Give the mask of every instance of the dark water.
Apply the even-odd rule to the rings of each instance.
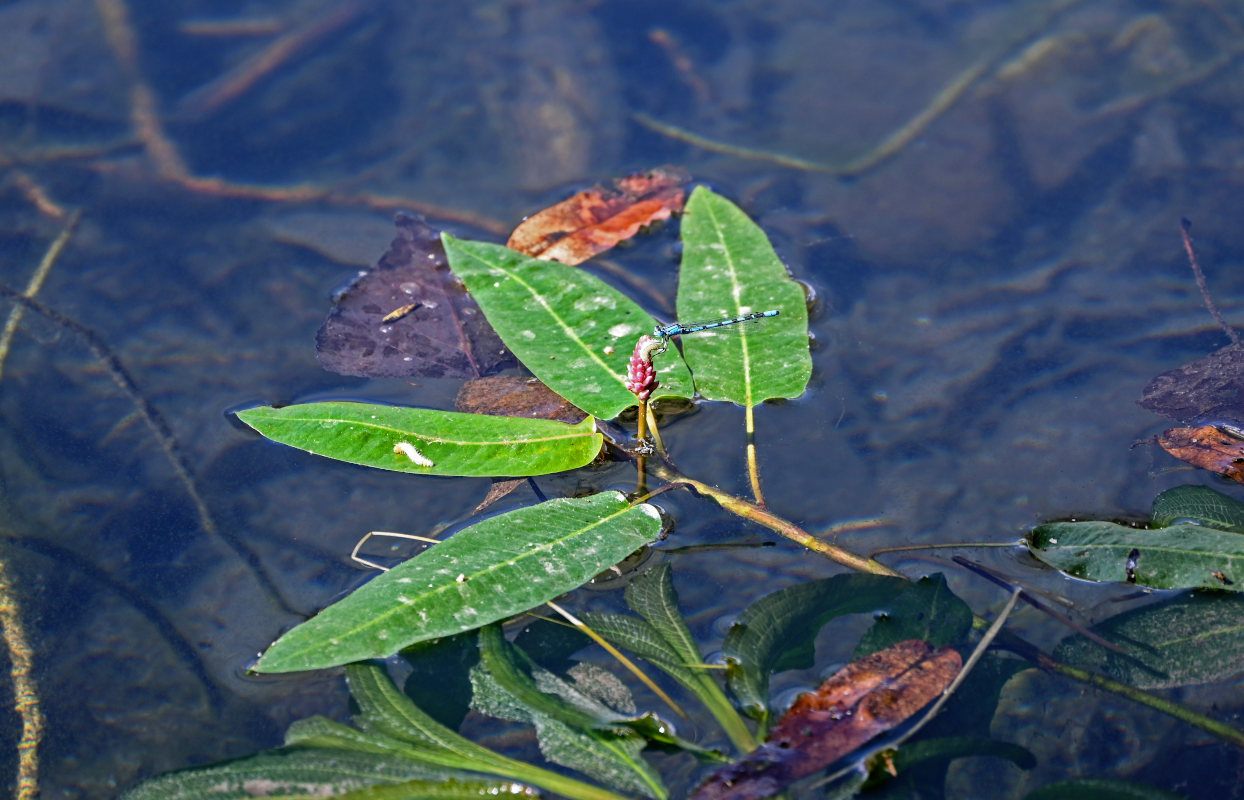
[[[491,238],[565,192],[657,163],[676,163],[740,204],[768,230],[795,276],[814,288],[815,377],[805,398],[757,410],[769,505],[814,533],[844,519],[884,516],[887,524],[840,540],[859,551],[901,543],[1012,542],[1036,522],[1072,514],[1143,515],[1157,491],[1186,482],[1216,485],[1145,442],[1163,422],[1134,404],[1148,378],[1226,343],[1203,309],[1180,250],[1178,219],[1192,218],[1211,286],[1228,319],[1244,320],[1244,230],[1238,222],[1244,77],[1237,59],[1244,16],[1230,3],[900,1],[347,3],[236,4],[131,2],[137,60],[126,66],[101,21],[105,2],[31,0],[0,3],[1,280],[20,289],[64,223],[36,205],[36,190],[83,217],[37,297],[95,333],[172,434],[168,451],[82,334],[27,312],[3,363],[0,479],[5,559],[31,639],[47,730],[41,753],[44,798],[108,798],[143,776],[274,746],[292,719],[347,710],[339,674],[248,678],[244,667],[298,616],[321,608],[366,578],[345,557],[369,529],[427,533],[462,521],[487,490],[486,481],[419,479],[329,463],[265,443],[229,420],[230,409],[332,394],[446,408],[456,387],[342,379],[318,368],[312,343],[333,289],[384,252],[394,209],[411,207],[457,235]],[[1240,753],[1162,715],[1031,671],[1007,686],[992,731],[1033,751],[1040,765],[1029,772],[984,759],[951,769],[956,796],[1013,797],[1066,777],[1129,777],[1198,797],[1239,797]],[[711,651],[731,616],[764,592],[839,569],[789,544],[674,557],[681,602]],[[668,425],[664,431],[684,472],[745,494],[742,410],[719,405]],[[967,552],[989,565],[1077,602],[1083,620],[1119,611],[1115,588],[1070,584],[1013,549]],[[677,545],[752,539],[762,534],[700,500],[670,493],[661,502],[677,522]],[[188,167],[179,178],[138,140],[129,98],[136,82],[150,86],[166,135]],[[673,304],[674,227],[617,257],[625,266]],[[911,575],[941,570],[978,612],[995,608],[1002,595],[963,572],[919,557],[889,561]],[[229,93],[230,72],[291,30],[304,37],[280,66]],[[1179,689],[1177,699],[1230,723],[1242,706],[1234,685]],[[548,493],[626,486],[627,470],[618,467],[545,482]],[[1016,628],[1046,646],[1065,634],[1042,616],[1022,611]],[[657,122],[751,152],[701,147],[657,130]],[[265,22],[254,30],[207,31],[204,20]],[[176,471],[187,464],[215,535]],[[0,753],[13,753],[19,727],[4,714]],[[823,644],[824,665],[846,658],[854,642]],[[11,783],[16,758],[0,755],[0,781]],[[816,168],[787,166],[755,151],[803,159]],[[333,192],[331,197],[291,197],[294,186]],[[617,596],[594,593],[582,606],[615,604]]]

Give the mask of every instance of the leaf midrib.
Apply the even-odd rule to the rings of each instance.
[[[496,263],[491,262],[471,251],[467,251],[468,256],[514,280],[523,288],[527,290],[529,294],[548,314],[562,329],[568,338],[576,343],[588,357],[597,363],[600,368],[625,389],[626,383],[625,378],[617,373],[586,344],[573,328],[569,326],[561,316],[557,314],[544,298],[541,293],[517,274]]]
[[[721,248],[731,282],[731,294],[735,307],[732,313],[737,314],[742,313],[739,298],[741,291],[737,268],[731,250],[727,245],[722,224],[715,212],[716,210],[710,203],[704,202],[704,207],[712,222],[714,235]],[[751,367],[746,325],[736,332],[742,353],[741,358],[745,399],[744,405],[749,408],[753,406],[752,382],[750,378]]]
[[[549,435],[527,438],[480,440],[454,439],[427,435],[375,423],[335,417],[305,417],[282,416],[266,418],[269,423],[331,423],[362,427],[397,434],[403,437],[414,438],[429,442],[478,447],[485,446],[550,442],[598,435],[595,430],[577,430],[582,423],[570,427],[571,431],[565,434]]]

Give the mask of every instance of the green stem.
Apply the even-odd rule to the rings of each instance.
[[[715,680],[705,675],[703,680],[698,682],[701,688],[696,693],[700,700],[724,731],[738,752],[749,753],[758,747],[756,738]]]
[[[821,540],[788,521],[758,506],[684,475],[666,464],[653,464],[652,472],[669,483],[686,485],[711,498],[724,508],[732,513],[760,524],[797,543],[851,569],[872,574],[905,577],[900,573],[874,560],[866,558]]]
[[[1027,641],[1013,634],[1003,631],[998,640],[1001,645],[1032,662],[1039,668],[1049,672],[1053,672],[1121,696],[1199,728],[1214,736],[1238,747],[1244,747],[1244,733],[1223,723],[1187,708],[1167,699],[1089,671],[1054,660]],[[978,617],[974,621],[974,627],[980,628],[985,622]]]

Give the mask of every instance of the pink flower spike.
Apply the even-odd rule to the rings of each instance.
[[[659,384],[656,378],[656,372],[652,362],[652,356],[660,341],[650,336],[642,335],[637,342],[628,366],[626,387],[635,394],[640,401],[646,401]]]

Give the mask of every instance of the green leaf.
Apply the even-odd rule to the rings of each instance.
[[[388,571],[281,637],[259,660],[256,672],[279,672],[323,668],[370,658],[386,657],[416,642],[471,630],[521,612],[581,586],[596,575],[658,537],[662,523],[654,507],[644,504],[631,506],[619,492],[606,492],[584,498],[557,499],[481,521]]]
[[[297,746],[327,748],[393,756],[419,761],[419,750],[405,740],[388,736],[381,733],[360,730],[322,716],[314,716],[294,721],[286,731],[285,744],[289,746]]]
[[[382,469],[441,476],[520,477],[553,473],[581,467],[594,460],[604,438],[595,431],[595,421],[590,417],[575,425],[548,420],[505,417],[347,402],[322,402],[276,408],[259,407],[236,413],[238,418],[272,440],[330,458]]]
[[[624,716],[598,702],[571,691],[565,684],[556,687],[557,692],[543,691],[529,672],[530,664],[524,662],[518,649],[506,642],[498,626],[489,625],[479,631],[481,665],[504,690],[521,704],[530,716],[524,722],[536,715],[543,715],[574,727],[585,729],[606,728],[616,730],[618,723],[624,720]],[[536,672],[557,683],[555,676],[537,667]]]
[[[556,698],[541,693],[529,677],[522,675],[513,659],[514,652],[502,643],[485,641],[489,628],[481,632],[481,646],[492,649],[470,673],[475,692],[473,706],[477,711],[502,719],[529,723],[535,726],[542,755],[551,761],[581,772],[604,784],[649,797],[665,798],[666,791],[659,777],[640,755],[646,743],[643,737],[628,728],[598,730],[592,715],[583,715]],[[500,667],[500,676],[491,667]],[[577,719],[587,727],[574,723]]]
[[[406,756],[425,763],[498,775],[545,788],[567,797],[585,800],[621,800],[617,794],[502,755],[469,740],[437,722],[416,706],[398,690],[382,667],[372,662],[347,665],[347,678],[353,697],[360,707],[356,720],[370,736],[406,741],[412,746]]]
[[[494,800],[498,797],[538,797],[537,793],[525,785],[507,781],[480,779],[466,780],[453,779],[441,781],[409,781],[401,784],[370,787],[353,791],[337,796],[334,800],[471,800],[476,797],[482,800]]]
[[[554,262],[534,259],[502,246],[489,243],[461,240],[444,233],[442,238],[453,272],[461,279],[507,347],[547,386],[587,413],[609,420],[638,401],[625,386],[627,366],[639,335],[650,334],[657,322],[623,294],[586,271]],[[658,365],[659,388],[653,396],[692,397],[692,379],[686,365],[677,359],[668,359]]]
[[[727,678],[731,691],[750,715],[763,721],[767,719],[769,672],[813,666],[815,640],[820,628],[830,620],[841,615],[866,612],[886,605],[909,586],[909,581],[895,577],[856,574],[797,584],[765,596],[744,610],[725,638],[722,648],[728,663]]]
[[[682,336],[683,353],[694,374],[696,390],[706,399],[732,401],[749,407],[771,398],[796,398],[804,393],[811,374],[805,293],[800,285],[791,278],[765,234],[739,207],[702,186],[694,189],[681,221],[683,248],[677,303],[680,322],[720,319],[769,310],[781,311],[778,317]],[[657,356],[658,365],[672,357]]]
[[[1160,589],[1198,588],[1244,590],[1244,535],[1184,523],[1156,530],[1142,530],[1104,521],[1050,523],[1039,526],[1029,535],[1027,544],[1031,553],[1045,563],[1073,577],[1100,582],[1128,582],[1128,563],[1134,563],[1131,576],[1137,585]]]
[[[691,691],[708,709],[740,752],[748,752],[756,746],[755,740],[720,687],[717,678],[710,670],[697,666],[703,663],[703,656],[678,607],[678,599],[672,582],[672,569],[668,563],[662,563],[637,577],[627,586],[626,597],[628,605],[648,622],[654,634],[662,640],[665,647],[654,652],[642,642],[634,652],[649,659]]]
[[[269,787],[271,797],[293,794],[299,796],[331,790],[336,793],[380,783],[395,783],[435,775],[428,768],[394,756],[314,747],[287,747],[239,759],[167,774],[144,782],[122,795],[123,800],[237,800],[256,796],[248,787],[260,783]]]
[[[541,753],[549,760],[588,775],[601,784],[629,793],[633,793],[658,800],[666,800],[668,792],[656,771],[642,757],[641,752],[646,744],[644,738],[629,730],[619,733],[578,730],[548,717],[538,716],[534,721]]]
[[[1227,531],[1244,533],[1244,503],[1236,499],[1207,487],[1190,485],[1172,488],[1159,494],[1153,502],[1152,519],[1154,527],[1165,527],[1180,523],[1190,523]]]
[[[1110,779],[1073,779],[1048,784],[1028,794],[1024,800],[1189,800],[1187,795],[1175,793],[1135,782]]]
[[[1057,648],[1054,657],[1058,660],[1103,674],[1141,689],[1160,689],[1234,679],[1244,671],[1244,595],[1216,593],[1193,593],[1172,598],[1123,613],[1093,626],[1092,630],[1126,651],[1128,656],[1109,651],[1079,635],[1068,636]]]
[[[910,585],[887,606],[858,644],[853,657],[857,659],[908,639],[920,639],[938,647],[961,642],[972,624],[973,614],[970,608],[950,590],[941,573],[921,579]]]

